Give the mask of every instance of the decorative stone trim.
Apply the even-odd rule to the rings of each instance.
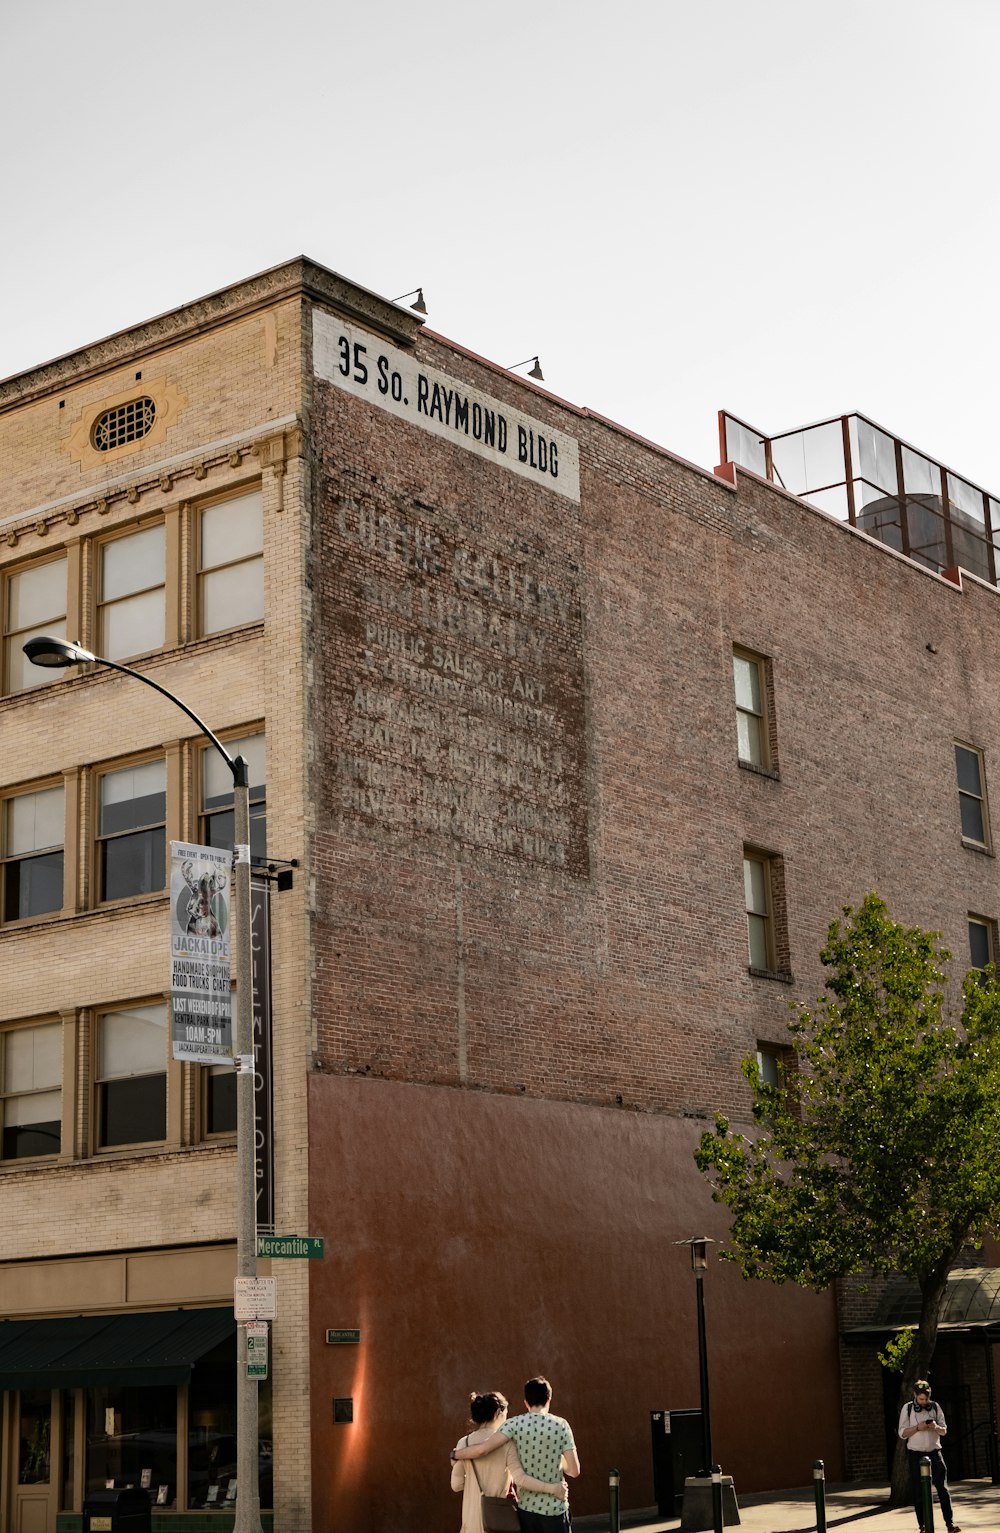
[[[94,446],[92,438],[93,423],[106,413],[135,402],[135,384],[113,395],[84,403],[63,444],[63,449],[72,460],[80,466],[116,462],[129,455],[164,443],[169,429],[173,426],[187,403],[187,399],[174,384],[163,377],[143,383],[143,394],[155,404],[155,418],[149,431],[143,435],[103,452]]]
[[[257,457],[262,469],[270,469],[277,483],[279,511],[283,509],[281,481],[286,471],[287,459],[304,455],[306,434],[299,425],[271,434],[256,442],[249,441],[236,447],[228,446],[209,456],[202,456],[188,464],[165,471],[156,470],[145,478],[138,477],[130,483],[102,493],[83,497],[79,501],[41,517],[28,511],[23,519],[4,529],[3,536],[9,547],[16,547],[21,538],[32,531],[41,539],[61,523],[76,527],[82,516],[92,513],[105,518],[115,505],[123,502],[135,507],[148,492],[170,493],[185,480],[207,482],[217,469],[238,469],[247,456]]]

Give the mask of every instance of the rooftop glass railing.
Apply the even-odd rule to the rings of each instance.
[[[1000,500],[859,414],[841,416],[769,437],[725,411],[719,414],[722,461],[744,467],[795,494],[834,517],[847,522],[938,573],[960,567],[996,585],[1000,564]]]

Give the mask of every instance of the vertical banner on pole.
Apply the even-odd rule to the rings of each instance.
[[[274,1232],[273,1121],[271,1009],[271,964],[269,907],[270,891],[268,881],[254,878],[251,885],[251,921],[253,980],[253,1025],[255,1072],[255,1158],[256,1226],[259,1231]]]
[[[219,849],[172,841],[170,881],[170,967],[172,1058],[207,1064],[233,1063],[230,954],[231,853]]]

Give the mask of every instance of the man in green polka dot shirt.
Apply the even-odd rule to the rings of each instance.
[[[512,1439],[515,1443],[522,1466],[531,1475],[540,1480],[555,1481],[563,1474],[575,1478],[581,1471],[571,1428],[563,1418],[550,1413],[551,1387],[547,1379],[539,1376],[529,1380],[524,1387],[525,1413],[509,1420],[484,1443],[455,1450],[451,1457],[461,1459],[472,1459],[496,1450]],[[539,1492],[521,1491],[519,1498],[519,1511],[522,1533],[559,1533],[570,1528],[568,1504],[554,1496]]]

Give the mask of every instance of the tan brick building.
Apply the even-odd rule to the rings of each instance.
[[[939,927],[960,953],[976,920],[990,943],[1000,903],[985,791],[1000,748],[992,694],[998,592],[984,580],[949,581],[751,474],[710,475],[430,333],[411,313],[301,259],[0,385],[0,553],[3,594],[0,973],[2,1518],[13,1533],[76,1528],[87,1491],[148,1479],[160,1521],[223,1527],[231,1517],[235,1154],[231,1072],[170,1058],[165,850],[169,839],[226,845],[229,796],[195,727],[150,690],[111,671],[32,672],[20,647],[33,633],[59,633],[149,674],[249,756],[268,858],[298,860],[293,887],[270,897],[275,1230],[325,1238],[323,1261],[279,1261],[271,1379],[261,1396],[262,1480],[278,1528],[408,1533],[458,1524],[446,1469],[472,1387],[518,1391],[528,1373],[547,1371],[577,1434],[584,1471],[572,1498],[579,1514],[604,1506],[607,1468],[621,1469],[626,1506],[651,1502],[650,1411],[698,1404],[694,1287],[678,1239],[725,1228],[691,1162],[698,1131],[716,1109],[746,1116],[741,1058],[782,1048],[787,1002],[820,984],[816,955],[831,914],[875,886],[904,918]],[[852,1466],[837,1389],[839,1326],[834,1298],[751,1286],[720,1265],[708,1287],[715,1453],[743,1490],[804,1482],[819,1455],[833,1478]],[[745,1410],[764,1391],[766,1428]],[[962,820],[980,808],[981,842]]]

